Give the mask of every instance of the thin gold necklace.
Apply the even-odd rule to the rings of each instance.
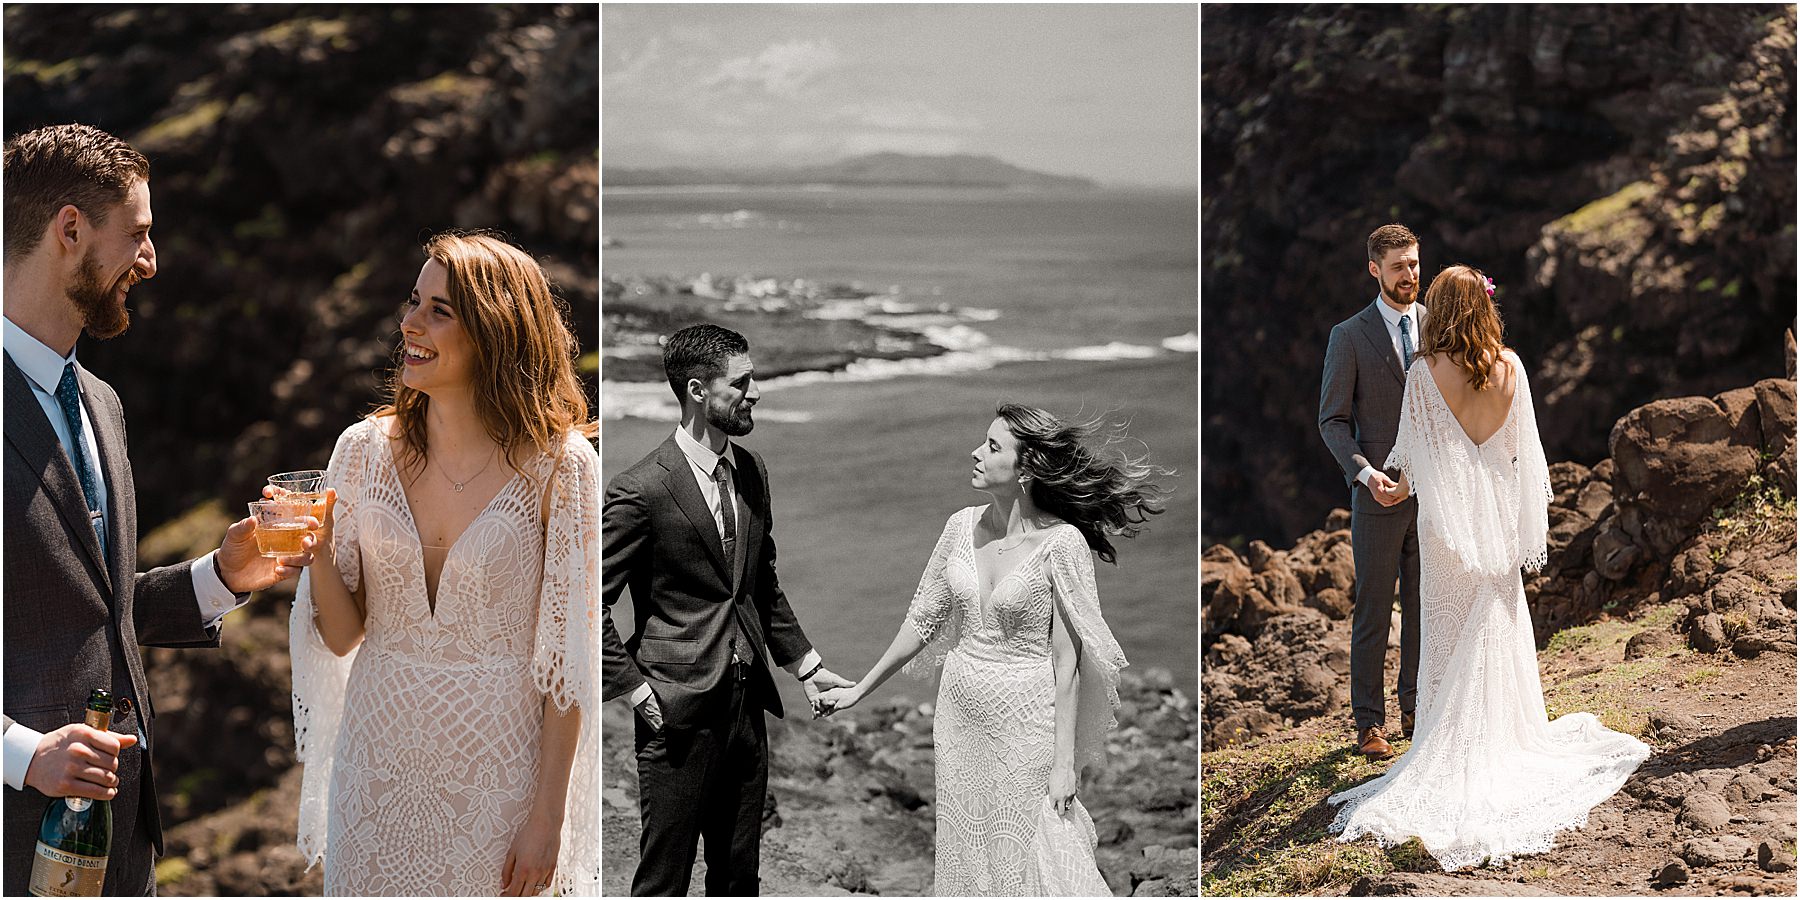
[[[459,493],[464,492],[466,484],[470,483],[484,474],[491,466],[498,449],[494,448],[490,453],[482,469],[469,478],[459,481],[451,477],[435,457],[431,458],[431,462],[453,487],[454,491]]]

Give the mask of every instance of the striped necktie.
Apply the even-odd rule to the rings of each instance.
[[[1403,365],[1403,369],[1410,369],[1413,358],[1414,347],[1410,334],[1410,316],[1403,315],[1399,321]]]
[[[91,524],[95,530],[103,556],[107,553],[107,543],[103,527],[99,485],[88,459],[81,414],[79,393],[74,362],[66,364],[55,394],[71,435],[71,446],[65,448],[78,476],[85,498]]]

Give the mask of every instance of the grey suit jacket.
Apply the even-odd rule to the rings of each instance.
[[[784,708],[763,654],[770,650],[777,665],[790,665],[812,649],[779,585],[766,469],[759,455],[733,443],[743,549],[741,564],[725,558],[718,529],[681,450],[672,436],[649,455],[608,484],[603,509],[602,536],[603,699],[627,694],[648,681],[670,728],[697,724],[726,701],[731,637],[740,634],[751,643],[750,689],[762,706],[779,717]],[[636,631],[629,642],[621,642],[610,610],[626,588],[630,588]]]
[[[1326,350],[1317,423],[1322,437],[1341,468],[1352,493],[1352,510],[1359,513],[1392,514],[1413,509],[1412,499],[1388,508],[1381,505],[1355,477],[1366,464],[1381,469],[1395,442],[1406,380],[1376,301],[1334,327]]]
[[[108,561],[102,556],[76,472],[22,372],[8,355],[4,361],[4,600],[4,726],[19,723],[44,733],[81,720],[90,690],[104,686],[114,696],[113,732],[144,735],[146,743],[121,754],[119,792],[113,802],[114,835],[106,892],[135,892],[143,886],[152,847],[160,854],[162,838],[151,763],[155,718],[138,645],[217,647],[219,631],[202,627],[188,563],[136,573],[137,528],[134,485],[121,406],[112,388],[78,365],[78,381],[93,427],[109,496]],[[8,895],[26,894],[39,820],[49,798],[30,788],[4,791],[5,888]]]

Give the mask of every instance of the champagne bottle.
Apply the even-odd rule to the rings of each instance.
[[[112,832],[112,815],[109,801],[76,797],[54,798],[43,814],[29,886],[31,895],[57,897],[101,895],[109,855]],[[109,731],[112,706],[112,697],[106,689],[94,689],[88,699],[85,725],[100,731]]]

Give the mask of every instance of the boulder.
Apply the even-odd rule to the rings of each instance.
[[[1716,832],[1728,827],[1732,816],[1731,808],[1719,794],[1701,790],[1686,797],[1677,816],[1677,824],[1702,832]],[[1745,851],[1749,846],[1746,841]]]
[[[1725,499],[1737,494],[1759,467],[1757,445],[1744,442],[1742,422],[1754,404],[1738,410],[1735,421],[1721,402],[1700,397],[1681,397],[1655,401],[1632,411],[1615,423],[1609,442],[1616,469],[1614,487],[1619,493],[1644,504],[1649,511],[1680,526],[1691,526]]]

